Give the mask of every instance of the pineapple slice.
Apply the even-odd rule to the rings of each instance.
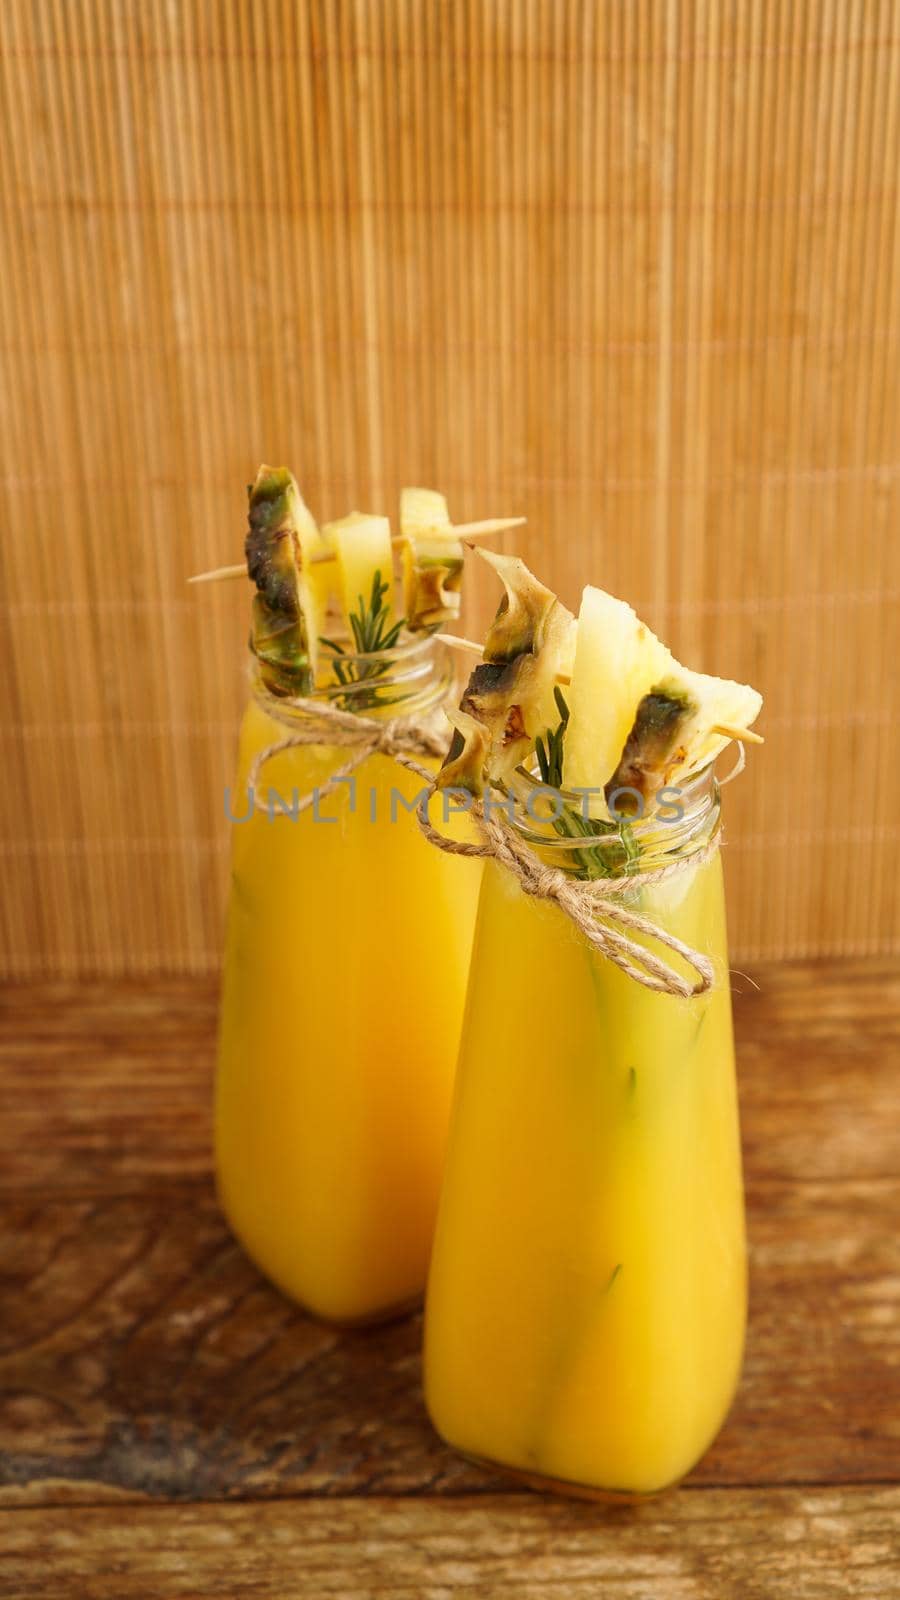
[[[607,799],[616,788],[632,788],[648,800],[663,786],[677,785],[709,765],[735,735],[729,730],[747,729],[759,714],[763,697],[748,685],[691,671],[673,661],[672,670],[641,700],[616,771],[605,787]]]
[[[718,756],[734,736],[733,730],[747,729],[756,719],[762,707],[762,696],[749,685],[692,671],[675,662],[671,672],[654,689],[650,698],[680,709],[670,715],[668,730],[663,738],[646,737],[649,724],[643,701],[613,782],[625,767],[631,744],[630,764],[638,780],[632,786],[649,795],[664,785],[682,783],[688,776],[700,771]],[[643,720],[646,732],[642,739],[638,724]]]
[[[463,544],[454,536],[445,497],[435,491],[419,488],[404,488],[401,494],[400,509],[400,528],[403,539],[402,559],[404,606],[407,628],[411,631],[431,631],[459,619],[464,558]]]
[[[401,491],[400,508],[401,532],[425,532],[451,536],[452,528],[445,496],[437,491],[416,487],[406,487]]]
[[[308,513],[293,475],[287,468],[272,468],[262,464],[249,491],[248,524],[245,548],[248,573],[271,608],[289,613],[296,610],[298,599],[298,576],[302,563],[302,550],[299,539],[300,525]]]
[[[506,555],[485,549],[477,549],[477,553],[501,578],[505,591],[485,639],[484,652],[486,660],[497,662],[510,662],[524,653],[538,653],[543,645],[547,622],[558,603],[557,597],[536,578],[519,557]]]
[[[566,736],[563,774],[566,788],[602,790],[617,769],[640,702],[675,664],[671,654],[627,604],[590,585],[584,589],[578,622],[571,687],[567,697],[570,713]],[[593,815],[607,815],[605,805],[599,795],[590,799],[589,808]]]
[[[696,672],[679,666],[677,672],[679,682],[683,684],[692,698],[696,709],[684,730],[685,755],[683,764],[673,768],[673,776],[677,779],[706,766],[719,755],[736,735],[732,730],[749,729],[762,709],[763,697],[753,686]]]
[[[463,700],[464,709],[481,704],[495,732],[489,767],[491,777],[504,778],[533,750],[535,739],[556,723],[558,714],[554,695],[555,685],[572,672],[576,625],[574,617],[553,592],[539,582],[521,559],[479,549],[478,554],[500,576],[506,591],[484,642],[484,658],[493,675],[479,677],[486,669],[476,668]],[[506,701],[506,716],[497,702],[498,692]]]
[[[251,617],[251,649],[259,662],[262,680],[273,693],[286,696],[307,694],[314,684],[305,627],[301,620],[271,606],[261,592],[254,595]]]
[[[502,782],[534,747],[535,738],[556,722],[557,714],[553,691],[558,678],[571,672],[575,624],[572,615],[553,593],[539,582],[520,559],[479,549],[478,554],[500,575],[506,592],[484,642],[484,661],[472,672],[461,702],[461,712],[487,729],[488,741],[484,753],[485,777]]]
[[[316,549],[319,533],[290,470],[262,465],[249,492],[248,527],[245,546],[248,574],[257,587],[252,620],[251,646],[262,664],[264,680],[279,692],[307,693],[315,677],[318,646],[318,611],[308,577],[307,552]]]
[[[326,530],[318,528],[310,517],[311,528],[301,531],[301,544],[306,564],[306,573],[311,601],[314,611],[316,644],[327,630],[327,617],[332,600],[337,599],[338,583],[338,570],[335,546],[326,538]]]
[[[527,685],[524,681],[526,664],[533,661],[534,657],[522,656],[508,663],[483,662],[472,671],[460,704],[460,710],[480,724],[487,734],[486,771],[490,778],[503,779],[524,760],[533,744],[535,735],[529,735],[522,707]]]
[[[386,601],[389,611],[393,577],[393,567],[390,523],[386,517],[354,512],[344,518],[326,525],[323,531],[326,545],[334,549],[336,556],[339,597],[348,628],[352,634],[351,616],[365,617],[369,610],[375,574],[380,574],[381,583],[388,585]]]
[[[605,796],[608,803],[616,791],[627,790],[635,791],[647,801],[668,782],[669,774],[684,755],[684,737],[686,725],[694,712],[693,701],[674,679],[667,679],[642,698],[616,770],[605,786]],[[615,809],[621,814],[621,807],[617,804]]]
[[[449,750],[436,779],[436,787],[441,790],[452,789],[464,790],[474,797],[482,796],[485,786],[485,769],[491,746],[491,735],[489,729],[475,717],[460,709],[447,711],[447,716],[454,730]]]

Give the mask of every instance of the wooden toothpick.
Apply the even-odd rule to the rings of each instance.
[[[441,632],[437,632],[434,637],[452,648],[481,655],[483,651],[483,646],[475,642],[462,637]]]
[[[242,563],[222,567],[190,576],[186,581],[190,584],[197,584],[247,576],[246,564]]]
[[[463,538],[486,537],[525,524],[527,520],[523,515],[518,517],[486,519],[453,526],[449,531],[450,536]],[[391,542],[396,543],[402,543],[404,539],[400,536]]]
[[[483,654],[483,646],[475,642],[460,636],[439,632],[433,636],[453,648],[481,655]],[[554,676],[556,682],[562,685],[568,685],[572,682],[570,675],[563,673],[558,673]]]
[[[746,743],[761,745],[765,742],[764,737],[755,731],[747,728],[743,728],[722,724],[717,724],[711,726],[711,732],[719,734],[727,738]]]
[[[453,526],[445,532],[436,529],[435,537],[460,538],[470,539],[488,537],[524,524],[527,518],[520,516],[516,517],[486,519]],[[187,581],[192,584],[218,581],[247,576],[246,565],[242,563],[217,568],[191,576]],[[331,553],[312,557],[310,564],[323,564],[336,559]],[[391,539],[392,546],[400,546],[405,542],[402,534]]]

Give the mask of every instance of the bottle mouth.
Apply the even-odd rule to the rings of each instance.
[[[403,632],[397,645],[380,652],[357,652],[347,630],[330,631],[330,644],[320,646],[315,683],[304,693],[293,695],[275,691],[280,711],[289,712],[296,701],[312,701],[368,716],[401,709],[419,714],[447,698],[455,683],[455,666],[450,650],[431,634]],[[254,688],[262,695],[273,692],[261,665],[251,649],[251,675]],[[302,715],[304,706],[296,705],[296,714]]]
[[[579,875],[608,876],[635,874],[704,848],[720,827],[720,792],[712,763],[685,777],[681,784],[665,787],[643,805],[639,815],[635,802],[641,799],[634,790],[619,791],[613,814],[602,818],[591,815],[591,792],[548,787],[536,772],[519,767],[502,796],[489,802],[492,808],[505,815],[521,838],[538,851],[546,862]],[[626,814],[627,806],[634,805],[634,814]]]

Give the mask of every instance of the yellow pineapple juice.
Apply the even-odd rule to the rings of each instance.
[[[715,961],[718,979],[711,994],[691,1001],[649,991],[597,954],[556,906],[526,898],[511,875],[492,862],[485,870],[444,1185],[429,1282],[426,1315],[426,1399],[437,1430],[460,1451],[574,1488],[638,1494],[658,1491],[691,1470],[725,1418],[738,1379],[745,1321],[746,1276],[741,1167],[721,865],[717,852],[642,893],[633,907]]]
[[[349,750],[307,745],[276,755],[263,769],[252,819],[233,824],[232,882],[224,973],[215,1119],[219,1195],[230,1224],[252,1258],[277,1285],[317,1315],[342,1322],[378,1318],[411,1303],[423,1291],[437,1202],[480,874],[477,864],[442,855],[423,840],[414,817],[396,803],[391,821],[392,789],[411,799],[424,783],[381,754],[372,755],[356,772],[355,809],[346,785],[297,820],[266,814],[266,793],[274,789],[286,804],[324,782],[348,758]],[[233,816],[245,814],[247,772],[256,754],[291,731],[252,701],[243,721]]]

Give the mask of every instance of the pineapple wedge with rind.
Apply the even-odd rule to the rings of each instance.
[[[559,676],[567,676],[571,668],[575,622],[571,614],[552,592],[540,583],[520,559],[479,549],[478,554],[498,573],[506,590],[484,644],[484,661],[473,670],[461,701],[461,711],[487,729],[488,742],[485,748],[484,777],[491,781],[505,781],[517,765],[524,761],[534,746],[535,739],[557,720],[554,690]]]
[[[526,757],[534,741],[534,734],[529,736],[522,705],[526,689],[526,664],[535,658],[521,656],[509,662],[483,662],[474,669],[470,676],[460,704],[460,709],[481,723],[489,735],[486,756],[490,777],[503,778]]]
[[[447,716],[454,730],[448,752],[436,779],[436,787],[441,790],[455,789],[464,791],[477,798],[485,792],[485,769],[491,746],[490,731],[480,720],[460,709],[447,711]]]
[[[314,680],[317,660],[318,610],[307,577],[308,552],[316,548],[319,533],[290,470],[262,465],[250,490],[245,553],[249,577],[258,586],[252,616],[251,647],[263,666],[263,677],[280,693],[307,693]]]
[[[318,531],[291,472],[285,468],[274,468],[262,465],[249,491],[248,524],[245,547],[248,574],[271,608],[290,614],[299,604],[298,583],[304,559],[308,556],[303,543],[318,536]]]
[[[322,529],[326,545],[335,551],[339,598],[348,629],[352,633],[350,617],[367,613],[375,574],[379,574],[382,582],[387,584],[386,604],[389,609],[392,589],[393,565],[389,518],[355,511],[343,518],[328,524]]]
[[[591,585],[584,589],[578,622],[571,685],[567,695],[570,713],[565,743],[563,778],[567,789],[601,791],[616,771],[641,701],[675,664],[672,655],[626,603]],[[606,805],[598,792],[588,802],[592,815],[606,815]]]
[[[412,632],[432,631],[457,620],[460,613],[464,555],[463,543],[454,536],[445,497],[436,491],[411,487],[402,489],[400,501],[400,530],[403,541],[402,566],[404,609],[407,629]]]
[[[683,697],[688,703],[688,711],[679,734],[678,748],[667,768],[667,783],[679,782],[709,765],[727,746],[735,735],[719,729],[748,729],[759,715],[763,702],[761,694],[749,685],[697,672],[675,663],[673,670],[660,686],[660,692]]]
[[[668,774],[684,754],[684,729],[695,708],[689,696],[667,681],[646,694],[638,704],[634,722],[625,744],[617,769],[605,785],[605,797],[608,803],[622,790],[631,790],[647,800],[668,783]]]
[[[543,648],[551,617],[560,604],[555,594],[538,581],[520,558],[478,548],[476,553],[497,573],[504,585],[505,592],[485,639],[483,654],[486,660],[496,662],[510,662],[524,654],[538,655]]]
[[[558,714],[554,694],[556,684],[572,672],[576,620],[553,592],[540,582],[520,558],[479,549],[477,554],[498,574],[506,591],[483,644],[485,661],[492,668],[502,667],[504,673],[490,678],[476,667],[461,705],[485,717],[493,733],[488,775],[503,780],[533,750],[535,739],[556,723]]]
[[[251,619],[251,648],[259,663],[262,680],[271,691],[279,695],[304,695],[311,689],[313,680],[305,629],[301,620],[271,606],[263,594],[257,593],[253,599]]]
[[[749,685],[695,672],[673,661],[672,670],[640,702],[616,771],[605,787],[607,799],[616,788],[632,788],[648,800],[664,786],[676,786],[711,763],[735,735],[719,729],[746,729],[754,722],[762,706],[762,696]]]

